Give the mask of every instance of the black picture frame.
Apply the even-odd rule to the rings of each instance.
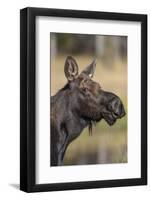
[[[114,187],[128,186],[139,185],[147,185],[147,15],[139,14],[114,13],[108,12],[100,12],[77,10],[50,9],[46,8],[35,8],[29,7],[20,10],[20,190],[27,192],[34,192],[53,191],[62,190],[85,189],[95,188]],[[35,20],[37,16],[45,16],[90,19],[115,20],[135,22],[141,22],[141,178],[124,179],[116,180],[108,180],[92,181],[80,182],[40,184],[35,184],[35,173],[36,169],[35,156],[36,151],[35,148],[35,103],[36,99],[35,90],[35,80],[36,78],[35,73],[36,69],[35,60]]]

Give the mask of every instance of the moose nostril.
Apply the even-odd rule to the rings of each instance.
[[[112,114],[114,118],[123,118],[121,117],[125,116],[125,110],[123,105],[121,101],[121,100],[116,97],[117,98],[113,98],[108,105],[108,109]]]
[[[114,99],[109,103],[108,108],[111,112],[112,111],[117,114],[117,110],[119,105],[118,104],[118,103],[116,99]]]

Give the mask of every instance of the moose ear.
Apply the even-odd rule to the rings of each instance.
[[[96,60],[92,60],[94,61],[84,69],[81,73],[83,73],[90,77],[91,79],[93,76],[95,71],[96,65]]]
[[[65,75],[69,82],[70,81],[71,81],[77,78],[78,76],[78,66],[75,60],[72,56],[68,56],[66,59],[65,63],[64,70]]]

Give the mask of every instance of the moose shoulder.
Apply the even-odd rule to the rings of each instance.
[[[92,80],[96,66],[96,62],[94,61],[88,66],[79,74],[78,71],[78,67],[77,63],[73,57],[69,56],[66,59],[64,69],[65,75],[68,81],[66,85],[62,89],[58,91],[56,95],[51,97],[51,155],[50,153],[51,166],[57,166],[63,164],[63,160],[66,150],[68,146],[73,140],[79,136],[84,128],[88,126],[91,128],[93,122],[98,122],[103,119],[110,125],[114,124],[118,118],[121,118],[125,115],[125,111],[122,102],[118,96],[110,92],[104,91],[100,86],[100,84]]]

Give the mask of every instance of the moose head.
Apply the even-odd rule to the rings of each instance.
[[[103,119],[110,125],[113,125],[117,119],[122,118],[125,114],[125,112],[123,104],[119,97],[111,92],[105,91],[101,88],[100,84],[92,80],[95,70],[96,66],[96,62],[95,60],[89,65],[79,74],[78,71],[78,66],[76,61],[72,56],[68,56],[65,62],[64,71],[68,82],[55,96],[51,97],[51,165],[53,166],[62,165],[64,155],[68,145],[76,138],[78,137],[84,128],[88,126],[91,130],[93,122],[96,123]]]

